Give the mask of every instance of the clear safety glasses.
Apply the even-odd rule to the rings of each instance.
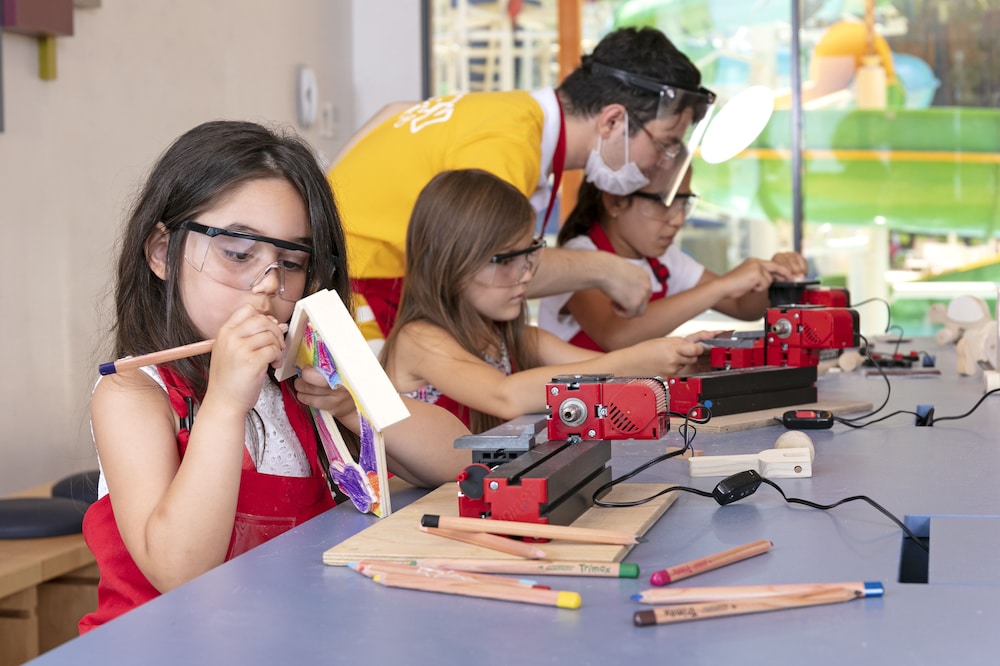
[[[546,244],[543,239],[535,239],[528,248],[497,254],[491,257],[488,264],[476,277],[476,281],[488,286],[501,287],[511,287],[520,284],[526,273],[531,272],[533,276],[540,263],[541,257],[541,250]]]
[[[667,203],[666,198],[662,195],[654,193],[641,191],[636,191],[631,196],[638,197],[651,202],[655,202],[657,212],[661,214],[666,214],[673,216],[683,212],[685,218],[691,215],[698,201],[698,194],[694,193],[679,193],[675,194],[671,202]]]
[[[661,155],[656,168],[669,172],[667,204],[671,202],[710,121],[716,98],[715,93],[703,87],[691,90],[605,65],[594,61],[590,67],[593,74],[613,77],[626,85],[660,96],[655,117],[646,124],[639,123],[632,112],[633,121],[640,127]],[[670,130],[681,122],[687,123],[683,138],[679,137],[668,143],[656,138],[656,133]]]
[[[241,290],[250,290],[262,281],[272,270],[276,273],[279,283],[278,295],[284,300],[294,302],[302,297],[307,283],[310,257],[313,251],[309,246],[250,233],[207,226],[189,220],[181,223],[180,228],[196,233],[187,235],[184,256],[186,261],[198,271],[217,282]]]

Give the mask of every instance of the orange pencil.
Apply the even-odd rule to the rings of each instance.
[[[518,541],[494,534],[461,532],[453,530],[420,526],[420,530],[429,534],[435,535],[505,553],[528,559],[546,559],[546,553],[532,544]]]
[[[660,586],[685,578],[768,552],[774,546],[770,540],[759,540],[702,558],[654,572],[650,577],[650,584]]]
[[[214,345],[215,339],[209,339],[169,349],[129,358],[121,359],[112,362],[104,363],[99,366],[99,374],[104,375],[109,375],[146,366],[169,362],[211,352]]]
[[[635,612],[633,618],[635,626],[644,626],[673,623],[787,609],[842,602],[864,597],[863,593],[847,588],[835,588],[804,595],[790,595],[723,601],[708,602],[695,604],[667,606]]]

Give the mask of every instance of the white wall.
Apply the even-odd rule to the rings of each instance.
[[[418,100],[422,99],[421,16],[419,0],[352,0],[352,23],[354,35],[352,59],[355,128],[388,103],[404,100]]]
[[[126,209],[146,170],[172,139],[202,121],[218,118],[237,118],[294,125],[296,65],[306,63],[316,71],[320,99],[332,101],[340,113],[337,136],[320,138],[318,126],[301,132],[323,153],[331,156],[353,128],[388,100],[419,96],[419,2],[411,0],[103,0],[101,8],[75,11],[75,36],[58,39],[58,78],[52,82],[38,79],[36,40],[7,32],[2,36],[5,131],[0,134],[0,302],[3,312],[0,346],[7,353],[0,388],[0,495],[57,479],[66,474],[96,466],[89,431],[88,400],[98,364],[108,359],[107,328],[114,243]]]

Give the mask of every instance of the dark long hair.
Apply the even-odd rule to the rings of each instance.
[[[283,178],[299,192],[309,213],[313,252],[305,294],[321,289],[333,289],[351,307],[344,234],[332,193],[310,147],[291,130],[269,129],[255,123],[235,121],[215,121],[202,124],[181,135],[157,160],[133,208],[121,237],[115,289],[115,356],[136,355],[198,341],[200,337],[182,303],[177,279],[185,233],[178,225],[219,204],[226,196],[250,181],[267,178]],[[161,221],[170,235],[167,256],[167,276],[164,281],[154,274],[147,263],[146,246]],[[207,384],[209,356],[205,355],[174,363],[174,368],[194,390],[196,396],[203,397]]]
[[[515,371],[537,366],[537,360],[529,353],[525,340],[528,317],[526,304],[519,318],[511,321],[497,322],[485,320],[463,296],[464,289],[492,256],[507,248],[511,240],[521,236],[534,225],[535,213],[529,201],[515,187],[486,171],[470,169],[442,172],[433,178],[422,191],[413,208],[406,236],[406,269],[400,307],[393,330],[388,337],[382,352],[383,361],[389,362],[400,329],[409,322],[427,321],[445,330],[467,351],[481,359],[485,351],[502,340],[507,346]],[[480,432],[501,422],[497,417],[472,411],[470,430]]]

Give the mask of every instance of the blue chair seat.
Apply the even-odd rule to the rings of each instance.
[[[91,504],[97,500],[98,483],[100,474],[98,469],[70,475],[54,484],[51,491],[52,497],[62,497],[79,500]]]
[[[28,497],[26,498],[8,498],[0,499],[0,539],[16,539],[49,537],[81,533],[84,514],[90,505],[86,502],[63,497]]]

